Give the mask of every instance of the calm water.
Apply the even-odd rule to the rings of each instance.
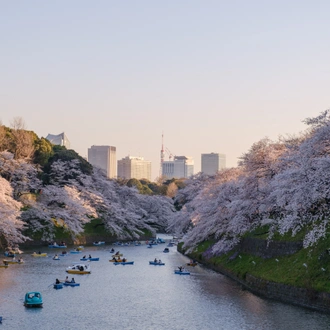
[[[34,258],[26,252],[23,256],[26,263],[22,265],[10,265],[8,269],[0,268],[0,314],[4,319],[0,329],[124,329],[176,329],[222,329],[226,330],[247,329],[284,330],[297,329],[330,329],[330,316],[301,308],[263,299],[241,289],[239,285],[224,276],[199,266],[191,269],[191,276],[174,275],[173,271],[179,264],[184,264],[189,260],[177,252],[175,247],[170,248],[170,253],[163,253],[164,243],[149,249],[146,245],[121,247],[107,245],[99,247],[88,247],[79,255],[71,254],[56,262],[51,258],[58,250],[45,248],[41,252],[48,252],[49,258]],[[65,287],[59,291],[50,286],[56,278],[64,279],[66,275],[65,268],[76,261],[85,254],[100,257],[100,261],[91,263],[92,275],[74,275],[76,282],[80,282],[80,287]],[[23,306],[23,299],[26,292],[31,290],[42,291],[45,306],[40,309],[28,309]],[[108,261],[111,256],[109,252],[111,246],[120,251],[130,260],[134,260],[134,265],[114,265]],[[152,266],[147,263],[156,257],[165,262],[165,266]]]

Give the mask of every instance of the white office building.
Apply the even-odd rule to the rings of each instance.
[[[174,156],[174,160],[172,161],[164,161],[162,164],[162,176],[167,179],[178,178],[176,179],[183,178],[187,178],[193,175],[194,173],[194,162],[192,157],[180,156]]]
[[[56,135],[52,134],[48,134],[46,138],[48,140],[53,144],[56,145],[64,146],[68,149],[70,149],[70,142],[67,137],[65,133],[63,131],[63,133]]]
[[[215,174],[222,169],[226,168],[226,155],[224,154],[214,153],[210,153],[208,154],[202,154],[201,157],[201,172],[202,172],[209,175],[213,175]]]
[[[151,181],[151,161],[144,160],[144,159],[145,158],[141,157],[128,156],[120,160],[118,160],[118,178],[127,179],[129,179],[134,178],[139,180],[142,179],[146,179],[150,181]]]
[[[109,146],[97,146],[93,145],[92,147],[88,149],[88,162],[92,164],[94,166],[101,169],[105,173],[108,178],[116,178],[117,174],[116,148],[117,147]]]

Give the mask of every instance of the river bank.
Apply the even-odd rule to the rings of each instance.
[[[327,264],[328,254],[319,254],[318,249],[314,249],[312,254],[307,250],[302,248],[302,242],[273,242],[273,244],[268,244],[265,240],[254,238],[243,239],[239,247],[232,251],[221,256],[215,257],[210,254],[211,243],[201,246],[192,253],[186,254],[182,247],[182,243],[178,245],[178,251],[199,262],[207,267],[225,275],[239,283],[248,290],[260,296],[322,312],[326,313],[330,313],[330,293],[327,282],[329,282],[329,274],[328,269],[322,267],[323,264]],[[319,250],[324,249],[319,246]]]

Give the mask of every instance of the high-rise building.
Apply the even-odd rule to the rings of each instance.
[[[224,169],[226,166],[226,155],[224,154],[214,153],[211,153],[207,154],[202,154],[201,157],[201,172],[206,173],[204,174],[212,175],[216,174],[219,170]]]
[[[193,175],[194,173],[194,162],[192,158],[193,157],[179,156],[174,156],[174,160],[172,161],[163,161],[162,164],[162,175],[163,177],[168,179],[177,178],[187,178]]]
[[[46,139],[50,141],[52,144],[57,145],[64,146],[68,149],[70,149],[70,142],[67,137],[65,133],[64,132],[62,133],[57,135],[49,134],[47,135]]]
[[[93,145],[92,147],[88,149],[88,162],[104,171],[104,172],[108,178],[115,178],[117,175],[117,170],[116,151],[116,147],[110,146],[97,146]]]
[[[118,178],[129,179],[133,178],[138,179],[146,179],[150,181],[151,181],[151,161],[144,160],[144,158],[142,157],[138,157],[128,156],[120,160],[118,160]]]

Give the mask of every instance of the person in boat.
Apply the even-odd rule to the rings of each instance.
[[[89,258],[92,258],[91,254],[89,254]]]
[[[62,251],[62,254],[67,254],[67,252],[66,251]]]
[[[110,252],[113,253],[116,251],[112,248]]]
[[[159,259],[158,262],[160,265],[162,263],[161,259]]]
[[[69,276],[66,276],[65,281],[67,283],[71,282],[70,281],[68,277]]]
[[[114,254],[119,255],[120,252],[118,251]]]
[[[114,256],[112,259],[115,263],[117,260]]]
[[[71,283],[75,283],[75,281],[73,277],[71,280]]]
[[[23,262],[23,258],[19,257],[21,258],[18,258],[18,263],[22,263]]]
[[[41,251],[38,251],[38,254],[41,254]]]
[[[81,265],[79,268],[80,271],[83,271],[84,269],[83,265],[82,267]]]
[[[3,261],[5,266],[8,266],[8,262],[7,261]]]
[[[183,272],[184,269],[183,266],[179,266],[178,268],[180,272]]]
[[[55,284],[60,284],[60,283],[59,279],[56,278]]]
[[[84,254],[83,259],[86,259],[86,255],[85,256]]]
[[[128,259],[124,258],[123,257],[122,262],[126,262],[127,260]]]

